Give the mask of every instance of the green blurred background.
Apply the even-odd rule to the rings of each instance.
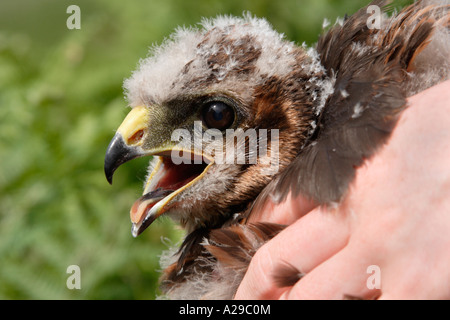
[[[149,45],[162,42],[178,25],[194,25],[202,18],[225,14],[239,15],[246,10],[269,20],[277,30],[298,43],[314,44],[321,30],[324,17],[333,22],[337,17],[352,13],[370,1],[302,0],[275,1],[271,0],[254,1],[238,0],[217,1],[195,0],[70,1],[2,0],[0,4],[0,299],[153,299],[157,295],[159,256],[167,247],[162,238],[178,243],[182,234],[169,219],[161,219],[135,240],[130,233],[129,209],[141,193],[148,159],[138,159],[121,167],[116,174],[113,187],[106,182],[103,172],[103,159],[106,148],[116,129],[128,111],[122,90],[122,83],[136,67],[140,58],[146,57]],[[69,30],[66,26],[67,6],[77,4],[81,10],[81,30]],[[78,265],[81,270],[81,290],[69,290],[66,286],[68,265]]]

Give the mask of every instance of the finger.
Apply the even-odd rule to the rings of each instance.
[[[317,205],[313,201],[306,198],[301,195],[294,198],[289,194],[286,199],[286,200],[278,204],[275,203],[270,200],[267,200],[262,209],[263,210],[252,212],[248,222],[253,222],[262,221],[276,223],[280,224],[289,225],[293,223],[307,213],[314,209]]]
[[[358,299],[375,299],[381,295],[381,273],[378,260],[371,257],[364,247],[349,244],[335,255],[318,266],[306,275],[289,290],[284,293],[283,298],[288,299],[323,299],[327,300]]]
[[[383,294],[377,299],[380,300],[405,300],[405,298],[403,298],[403,299],[398,296],[394,295],[393,295],[390,293],[385,293],[387,294]]]
[[[340,250],[347,244],[349,233],[344,215],[339,212],[332,212],[319,208],[314,210],[288,227],[258,250],[251,262],[248,270],[236,294],[236,299],[277,299],[286,289],[279,289],[274,280],[274,274],[278,277],[285,268],[286,262],[300,273],[307,273]]]
[[[422,300],[426,299],[439,300],[446,300],[450,299],[450,281],[448,267],[444,270],[435,269],[432,263],[427,264],[428,268],[416,268],[418,265],[414,263],[424,264],[422,261],[404,265],[394,272],[391,265],[386,266],[383,270],[382,288],[383,292],[379,299],[382,300]]]
[[[449,260],[444,257],[446,256],[438,253],[448,252],[448,244],[434,244],[434,247],[429,246],[418,252],[411,249],[401,255],[397,253],[382,270],[383,274],[382,284],[383,294],[380,298],[386,300],[394,300],[405,299],[412,300],[435,299],[450,300],[450,283]]]

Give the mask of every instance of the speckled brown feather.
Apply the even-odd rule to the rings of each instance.
[[[427,15],[436,8],[432,6],[423,9],[418,2],[403,11],[399,19],[394,19],[391,28],[384,30],[368,29],[366,8],[362,9],[346,20],[342,26],[336,25],[319,39],[317,46],[323,64],[330,75],[336,74],[335,92],[329,98],[318,120],[318,127],[314,137],[308,146],[299,152],[298,156],[289,167],[271,182],[260,195],[254,207],[258,211],[270,195],[271,201],[282,202],[291,190],[295,196],[300,193],[320,204],[325,204],[339,201],[345,193],[354,176],[356,168],[375,153],[378,148],[386,142],[397,121],[399,114],[406,106],[406,96],[403,87],[408,70],[413,64],[418,52],[425,48],[433,31],[434,18]],[[387,1],[376,1],[373,3],[382,7]],[[366,50],[362,54],[359,50]],[[360,47],[354,44],[359,43]]]
[[[200,275],[202,282],[211,283],[226,283],[226,287],[219,287],[220,293],[213,290],[200,290],[199,294],[192,287],[191,299],[207,299],[230,298],[234,295],[248,267],[253,256],[260,247],[279,233],[286,226],[270,223],[258,223],[245,225],[238,224],[224,228],[214,229],[202,234],[195,232],[190,234],[185,241],[178,263],[166,268],[161,279],[161,289],[172,298],[177,298],[176,293],[177,287],[184,283],[195,282],[195,278]],[[179,265],[181,260],[183,264],[181,268]]]

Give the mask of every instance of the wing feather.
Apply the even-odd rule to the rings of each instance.
[[[293,162],[272,181],[261,193],[253,206],[253,210],[259,210],[269,198],[275,202],[282,202],[291,191],[294,196],[300,194],[313,200],[319,204],[338,202],[345,194],[355,175],[356,168],[362,165],[365,159],[370,158],[388,139],[401,113],[406,107],[406,94],[403,88],[407,77],[407,71],[418,51],[422,50],[428,43],[433,31],[434,21],[431,9],[425,10],[419,2],[409,8],[396,19],[391,20],[390,26],[380,30],[372,30],[367,27],[367,8],[363,8],[340,25],[336,25],[320,38],[316,48],[328,75],[336,78],[334,92],[329,97],[318,119],[316,131],[307,146],[303,148]],[[387,1],[375,1],[371,4],[386,6]]]

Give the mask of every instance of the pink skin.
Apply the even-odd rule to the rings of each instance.
[[[255,217],[252,221],[269,221],[291,225],[257,252],[236,295],[236,299],[341,299],[346,295],[368,299],[372,298],[389,299],[450,299],[450,81],[446,81],[409,99],[409,108],[403,113],[389,142],[371,159],[357,171],[357,175],[348,193],[339,206],[329,209],[320,208],[300,197],[288,200],[279,206],[269,205]],[[277,288],[271,277],[281,260],[288,262],[306,275],[292,287]],[[380,268],[381,289],[368,288],[367,281],[373,274],[366,269],[373,264]]]

